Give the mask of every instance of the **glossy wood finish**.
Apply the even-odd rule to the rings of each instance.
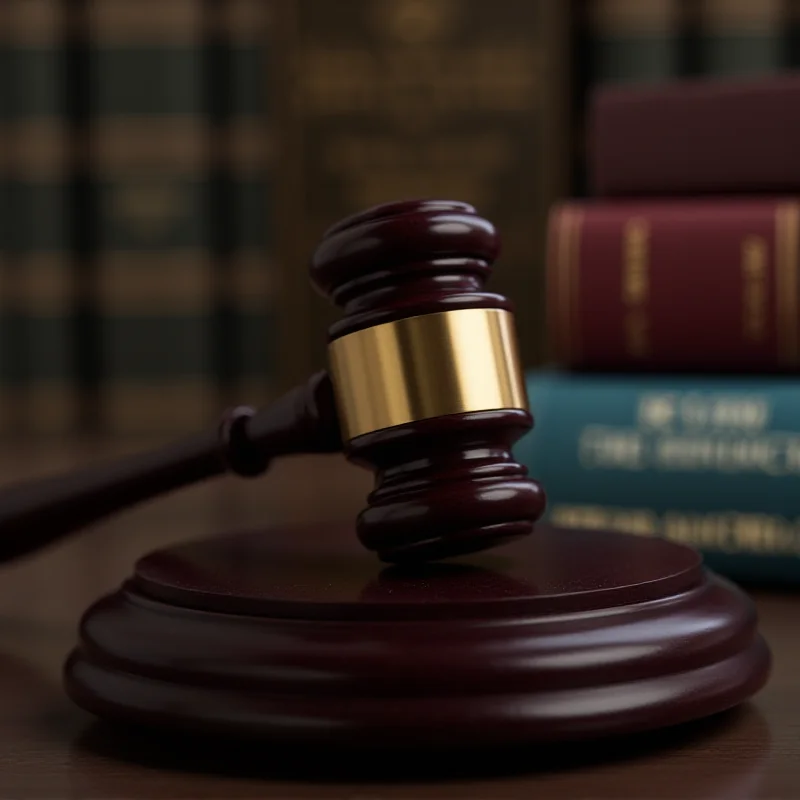
[[[545,508],[545,492],[512,457],[511,446],[534,425],[531,415],[512,408],[425,420],[360,436],[345,444],[348,459],[376,472],[376,484],[368,505],[355,520],[358,539],[387,563],[405,563],[432,560],[485,550],[529,534]],[[363,328],[416,315],[468,308],[514,309],[504,296],[485,290],[501,248],[500,233],[468,203],[434,199],[387,203],[344,219],[328,229],[312,258],[311,278],[318,290],[342,307],[343,317],[329,328],[330,341]]]
[[[351,216],[337,223],[326,231],[312,258],[310,273],[314,286],[343,309],[343,317],[329,328],[329,340],[360,329],[415,315],[467,308],[498,308],[513,310],[512,303],[501,295],[485,291],[484,286],[491,276],[494,262],[501,250],[501,237],[492,223],[479,215],[473,206],[462,202],[433,199],[387,203]]]
[[[291,453],[318,453],[339,451],[342,445],[330,381],[327,373],[321,372],[311,377],[306,385],[293,389],[268,408],[260,411],[244,407],[230,409],[223,415],[219,428],[151,450],[108,460],[44,478],[10,483],[0,491],[0,561],[6,561],[31,553],[105,517],[161,495],[230,471],[242,477],[253,477],[265,471],[274,458]]]
[[[768,673],[770,653],[758,633],[752,603],[737,589],[705,574],[696,553],[675,543],[618,534],[539,528],[533,536],[485,557],[380,571],[369,556],[355,548],[351,526],[310,525],[228,534],[157,551],[144,557],[121,589],[96,603],[82,619],[80,644],[66,664],[66,690],[81,707],[109,720],[240,738],[254,737],[282,746],[420,750],[506,747],[625,734],[672,725],[727,710],[762,688]]]
[[[534,424],[530,414],[515,408],[429,419],[360,436],[346,443],[346,457],[375,473],[375,487],[356,523],[357,538],[384,561],[398,563],[420,562],[484,550],[529,534],[544,510],[544,492],[511,456],[511,446]],[[330,378],[322,371],[266,409],[232,409],[223,416],[219,429],[155,450],[40,481],[12,485],[0,492],[0,562],[31,553],[78,529],[154,497],[231,471],[246,478],[261,474],[275,457],[288,454],[334,452],[342,449],[341,433]],[[497,231],[468,204],[433,200],[385,204],[342,221],[327,231],[312,260],[311,276],[316,286],[344,308],[344,318],[331,329],[332,337],[368,326],[411,315],[464,308],[511,308],[506,298],[482,290],[500,246]]]
[[[61,683],[62,664],[75,642],[77,621],[90,603],[129,577],[135,560],[154,548],[238,528],[247,529],[265,524],[350,523],[371,483],[368,472],[343,464],[339,456],[305,456],[274,463],[267,481],[242,481],[226,476],[141,505],[58,544],[36,558],[5,564],[0,570],[0,795],[17,798],[145,798],[149,800],[258,798],[332,800],[432,800],[437,797],[464,800],[558,799],[629,800],[780,800],[800,796],[800,741],[797,736],[800,696],[796,665],[800,657],[797,623],[800,600],[792,593],[755,592],[760,627],[775,656],[770,681],[751,701],[717,717],[673,729],[600,742],[528,747],[507,753],[498,762],[479,751],[443,765],[441,753],[413,760],[397,756],[344,759],[337,755],[304,751],[292,758],[280,749],[221,742],[206,745],[165,732],[145,736],[125,735],[81,710],[65,696]],[[132,442],[122,448],[84,444],[25,450],[0,449],[0,480],[41,477],[150,447],[152,443]],[[496,549],[475,558],[494,559],[503,551]]]
[[[345,453],[352,462],[374,470],[376,480],[366,508],[357,516],[355,533],[364,546],[376,552],[382,561],[390,563],[411,563],[477,552],[529,535],[545,508],[546,492],[513,457],[511,446],[531,427],[532,419],[526,411],[506,409],[440,417],[361,435],[345,445]]]

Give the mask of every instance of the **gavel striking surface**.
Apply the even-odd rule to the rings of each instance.
[[[349,460],[376,473],[375,488],[355,523],[355,534],[363,545],[388,564],[418,562],[478,552],[527,535],[545,510],[545,491],[513,457],[512,446],[534,425],[527,408],[509,406],[435,415],[380,427],[345,439],[343,450]],[[342,317],[327,331],[330,343],[371,327],[422,316],[470,310],[513,311],[510,300],[487,289],[501,246],[501,233],[470,204],[443,198],[388,202],[354,214],[334,224],[326,231],[311,257],[310,278],[317,290],[342,309]],[[431,385],[412,387],[440,397],[459,393],[452,376],[456,365],[447,361],[429,378]],[[427,360],[434,341],[417,342],[416,367]],[[490,367],[480,377],[484,382],[492,378]],[[374,393],[375,380],[362,387]],[[363,373],[378,366],[374,364],[357,369]]]
[[[487,553],[415,567],[383,566],[357,544],[350,525],[339,528],[313,526],[232,533],[165,548],[142,558],[125,584],[93,605],[82,618],[79,643],[64,667],[67,692],[77,704],[100,717],[124,723],[290,744],[369,748],[474,747],[588,739],[664,727],[715,714],[740,703],[762,688],[770,668],[770,655],[757,629],[753,604],[738,588],[705,571],[696,552],[677,543],[607,532],[561,530],[540,524],[532,535]]]

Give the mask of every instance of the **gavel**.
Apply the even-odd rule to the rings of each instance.
[[[376,484],[355,524],[359,541],[383,562],[399,564],[436,560],[481,551],[527,535],[545,510],[545,492],[512,457],[511,447],[534,424],[528,407],[510,301],[483,289],[500,249],[496,228],[467,203],[438,200],[391,202],[344,219],[327,230],[311,260],[310,277],[315,288],[343,309],[343,315],[328,331],[329,366],[264,410],[241,406],[225,411],[217,428],[160,449],[5,488],[0,493],[0,560],[6,561],[34,551],[104,517],[157,496],[229,472],[249,479],[265,472],[274,458],[290,454],[343,452],[348,461],[374,471]]]
[[[227,472],[244,477],[260,476],[280,456],[308,452],[342,453],[349,461],[373,471],[376,483],[354,525],[334,526],[336,536],[318,537],[322,527],[267,526],[157,548],[139,559],[127,579],[82,614],[76,644],[64,662],[64,690],[77,705],[104,719],[178,733],[257,739],[272,753],[275,747],[384,749],[393,756],[416,749],[471,750],[642,732],[714,714],[743,701],[762,688],[770,669],[770,652],[758,630],[753,604],[743,592],[704,569],[698,553],[677,542],[608,531],[561,529],[543,523],[545,492],[512,457],[513,444],[532,426],[509,301],[483,289],[500,249],[497,230],[468,203],[427,200],[389,203],[347,218],[326,231],[310,262],[310,280],[344,312],[328,331],[329,366],[264,410],[241,406],[225,411],[217,428],[164,449],[9,488],[0,494],[0,555],[6,559],[33,551],[90,522],[160,494]],[[474,554],[503,544],[502,552]]]

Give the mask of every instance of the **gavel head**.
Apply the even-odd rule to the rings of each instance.
[[[311,278],[316,288],[342,308],[345,315],[328,330],[330,370],[347,459],[375,471],[376,485],[357,521],[358,539],[384,561],[396,563],[439,559],[482,550],[528,534],[545,508],[544,491],[512,457],[511,447],[532,425],[517,347],[510,301],[483,289],[500,247],[496,229],[467,203],[432,200],[388,203],[345,219],[327,231],[312,259]]]

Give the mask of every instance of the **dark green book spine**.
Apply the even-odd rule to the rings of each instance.
[[[698,0],[571,0],[570,7],[574,55],[572,62],[573,123],[576,127],[574,140],[576,144],[573,190],[573,196],[591,195],[594,191],[589,174],[587,146],[591,145],[587,127],[587,109],[593,92],[599,85],[625,83],[658,83],[696,73],[700,59],[700,39],[697,22]]]
[[[681,9],[678,0],[590,0],[588,12],[591,35],[590,54],[592,80],[593,84],[643,82],[659,82],[679,76],[681,69]]]
[[[0,91],[5,99],[0,105],[0,193],[0,436],[7,437],[13,428],[16,405],[12,399],[17,381],[14,372],[14,357],[15,349],[11,343],[18,332],[17,310],[11,299],[12,254],[11,247],[12,227],[11,222],[12,192],[10,160],[7,154],[15,117],[12,91],[14,84],[12,77],[13,54],[9,26],[9,8],[0,4]]]
[[[209,249],[208,165],[212,147],[205,116],[203,53],[204,7],[202,0],[106,0],[91,5],[93,106],[93,163],[97,183],[98,275],[99,328],[101,337],[101,401],[104,429],[112,435],[171,435],[207,424],[216,418],[219,406],[212,359],[213,264]]]
[[[272,4],[257,0],[206,0],[206,10],[205,85],[208,124],[213,148],[209,166],[209,245],[215,286],[212,316],[214,336],[213,364],[222,403],[266,404],[272,395],[276,366],[274,321],[274,260],[270,206],[274,147],[268,85],[270,73],[269,54]]]
[[[68,125],[65,117],[63,73],[66,48],[65,32],[68,10],[60,0],[6,0],[2,5],[2,44],[4,192],[2,274],[3,430],[23,435],[65,435],[77,430],[79,397],[72,367],[74,346],[71,321],[72,287],[69,269],[69,168]]]
[[[785,27],[788,23],[785,4],[780,0],[701,0],[700,20],[702,35],[702,71],[709,75],[752,75],[776,72],[783,67],[783,55],[782,46]]]
[[[786,70],[800,68],[800,0],[783,0],[782,7],[783,25],[781,34],[780,51],[780,59],[782,68]]]

